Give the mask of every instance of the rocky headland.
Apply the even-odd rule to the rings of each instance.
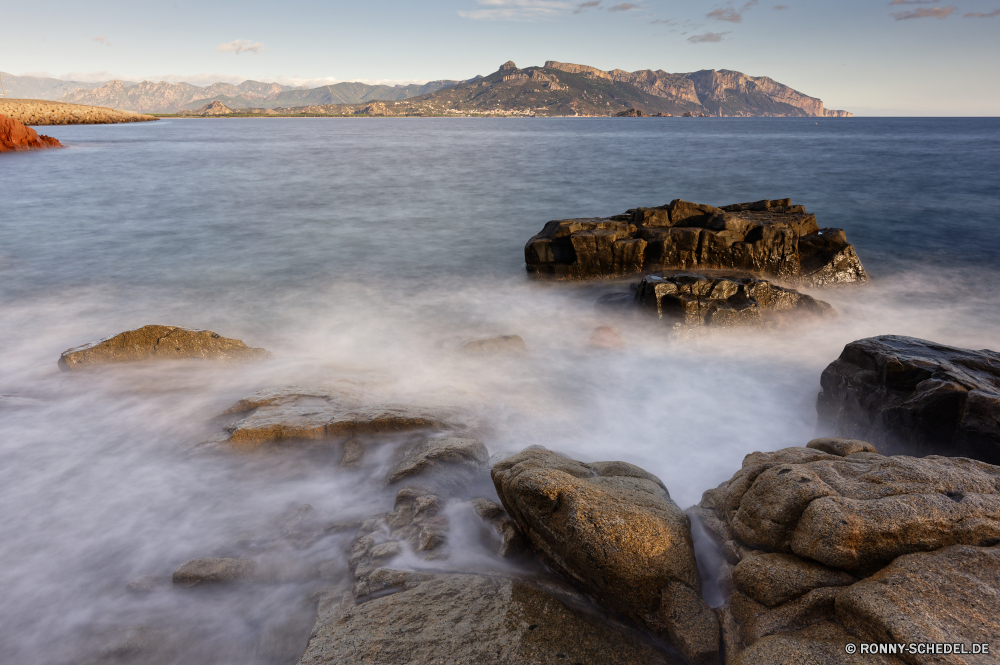
[[[43,135],[39,135],[31,128],[26,126],[18,120],[0,114],[0,152],[9,152],[62,147],[57,139]]]
[[[767,200],[716,207],[676,199],[669,204],[654,208],[636,208],[611,217],[557,220],[548,222],[541,232],[529,239],[524,250],[527,273],[536,278],[563,280],[604,279],[667,270],[740,270],[762,277],[811,286],[868,282],[869,278],[843,230],[819,227],[815,216],[787,199]]]
[[[27,125],[109,124],[151,121],[158,119],[153,116],[109,108],[33,99],[0,99],[0,114],[19,121]]]

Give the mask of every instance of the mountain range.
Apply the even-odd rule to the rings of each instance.
[[[146,113],[173,113],[200,108],[217,100],[235,112],[273,112],[347,115],[360,112],[376,101],[392,103],[375,107],[381,115],[501,114],[562,116],[569,115],[613,115],[633,109],[649,115],[799,116],[844,117],[851,113],[825,109],[822,100],[803,94],[768,77],[754,77],[732,70],[707,70],[676,74],[661,70],[607,71],[584,65],[547,61],[543,67],[519,68],[509,61],[492,74],[462,81],[442,80],[419,84],[389,86],[347,82],[310,89],[247,80],[237,85],[222,82],[203,87],[185,83],[112,81],[96,84],[27,77],[10,77],[14,92],[8,89],[8,95],[108,107]],[[3,74],[5,86],[10,75]]]

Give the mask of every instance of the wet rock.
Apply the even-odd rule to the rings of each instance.
[[[9,410],[29,408],[44,406],[45,402],[41,400],[16,395],[4,394],[0,396],[0,410]]]
[[[356,438],[347,440],[343,445],[343,455],[339,464],[340,468],[356,468],[361,465],[365,452],[365,446],[363,442]]]
[[[205,558],[192,560],[184,564],[173,573],[172,579],[174,587],[195,587],[211,585],[225,585],[250,582],[254,580],[257,572],[257,565],[251,560],[232,558]]]
[[[127,331],[114,336],[69,349],[62,354],[58,364],[62,370],[73,370],[92,365],[162,360],[198,359],[224,363],[235,363],[252,362],[268,358],[272,355],[264,349],[247,347],[242,341],[223,337],[211,331],[190,329],[173,326],[148,325],[135,330]]]
[[[693,663],[717,662],[719,655],[719,625],[715,615],[702,600],[688,517],[672,502],[664,485],[654,476],[637,467],[621,462],[580,463],[544,449],[530,449],[495,462],[490,472],[502,503],[535,549],[550,566],[593,595],[603,605],[626,616],[657,635],[670,641]]]
[[[616,349],[623,348],[626,344],[619,334],[611,327],[607,326],[596,327],[589,337],[586,346],[590,348],[599,349]]]
[[[696,273],[660,273],[645,276],[638,285],[633,301],[634,309],[671,325],[689,327],[709,326],[718,327],[749,326],[753,327],[770,326],[788,319],[819,318],[835,317],[836,313],[830,305],[794,290],[777,286],[758,278],[735,275],[708,275]]]
[[[839,357],[825,369],[821,378],[822,391],[816,401],[820,424],[842,436],[872,441],[882,452],[915,455],[941,455],[970,457],[993,464],[1000,464],[1000,353],[987,350],[974,351],[903,336],[885,335],[850,342]]]
[[[969,651],[974,643],[991,643],[991,655],[943,658],[939,655],[905,654],[904,658],[909,664],[995,662],[995,641],[1000,632],[1000,546],[982,547],[958,545],[931,552],[902,556],[871,577],[848,588],[837,598],[836,609],[837,617],[846,628],[867,642],[904,643],[964,643]]]
[[[62,147],[58,140],[48,136],[37,134],[34,129],[25,125],[20,121],[0,114],[0,153],[5,152],[21,151],[59,147]]]
[[[126,585],[126,589],[129,593],[138,594],[145,594],[168,589],[172,586],[172,580],[171,576],[165,575],[147,575],[135,579],[131,581]]]
[[[530,552],[530,544],[516,523],[506,512],[500,504],[487,499],[477,498],[472,501],[473,510],[483,521],[491,525],[501,538],[501,543],[497,551],[498,555],[504,558],[516,558],[524,556]]]
[[[568,589],[550,583],[541,585],[529,580],[461,574],[424,574],[425,579],[415,581],[409,588],[359,604],[329,604],[321,614],[300,664],[364,662],[373,665],[407,663],[478,663],[483,665],[573,663],[599,663],[611,665],[648,665],[680,662],[586,606],[586,601]]]
[[[517,335],[506,335],[470,341],[462,345],[459,349],[460,353],[476,356],[513,355],[518,355],[528,352],[524,339]]]
[[[226,426],[216,440],[241,450],[253,450],[266,445],[279,445],[293,442],[326,440],[333,441],[367,435],[380,435],[437,430],[464,429],[454,413],[446,409],[390,403],[372,406],[361,393],[348,386],[306,388],[297,386],[286,386],[260,391],[238,402],[224,413],[242,417]],[[344,449],[349,463],[359,462],[363,451]]]
[[[786,199],[739,204],[718,208],[679,200],[656,208],[637,208],[609,218],[586,218],[551,221],[524,246],[528,274],[536,277],[554,279],[583,279],[606,278],[664,270],[745,270],[761,276],[818,286],[845,283],[865,283],[869,278],[841,229],[819,229],[815,216]]]
[[[859,452],[874,453],[879,453],[875,446],[868,442],[856,439],[834,438],[817,438],[808,442],[806,447],[822,451],[831,454],[843,457]]]
[[[400,458],[386,476],[385,483],[389,485],[415,478],[434,486],[442,496],[451,496],[463,494],[476,479],[485,477],[489,455],[485,445],[475,439],[451,438],[424,439],[404,448],[399,456]]]

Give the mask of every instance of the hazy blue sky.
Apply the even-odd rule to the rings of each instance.
[[[1000,0],[880,0],[755,0],[718,3],[657,0],[571,2],[559,0],[291,1],[286,2],[165,0],[161,2],[49,0],[42,10],[31,3],[8,3],[0,39],[0,71],[91,80],[115,78],[184,81],[204,85],[213,81],[274,80],[312,85],[353,80],[397,82],[465,78],[493,72],[509,58],[520,66],[541,65],[548,59],[587,64],[605,69],[662,69],[673,72],[726,68],[770,77],[823,100],[828,108],[844,108],[860,114],[953,115],[1000,115]]]

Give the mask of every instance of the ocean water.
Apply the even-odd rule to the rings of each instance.
[[[299,580],[231,594],[129,594],[124,585],[138,576],[168,574],[187,559],[235,551],[246,533],[265,533],[304,503],[332,522],[388,510],[393,498],[377,483],[377,473],[353,474],[289,455],[199,455],[195,445],[213,432],[213,417],[253,389],[290,383],[317,384],[343,378],[367,382],[381,399],[447,404],[477,415],[490,453],[542,445],[588,461],[621,458],[660,476],[681,508],[733,474],[746,453],[803,444],[816,434],[815,401],[821,371],[853,339],[884,333],[912,335],[959,346],[1000,349],[1000,120],[996,119],[305,119],[165,120],[147,124],[40,128],[66,144],[66,150],[0,155],[0,394],[33,400],[0,407],[0,663],[84,662],[132,625],[185,637],[154,662],[285,662],[259,642],[276,615],[295,615],[312,587]],[[740,331],[679,338],[654,327],[612,322],[628,346],[614,353],[585,347],[592,329],[610,322],[594,311],[594,300],[613,285],[534,284],[525,277],[522,245],[550,219],[613,214],[678,198],[716,204],[787,197],[816,214],[821,226],[843,227],[873,279],[867,287],[808,291],[835,306],[839,319],[772,331]],[[150,323],[206,328],[274,351],[275,361],[253,367],[157,367],[68,374],[55,366],[63,349]],[[524,362],[462,362],[453,351],[461,340],[518,333],[530,349]],[[343,542],[332,536],[301,552],[270,552],[279,559],[337,560]],[[466,560],[493,566],[457,533]]]

